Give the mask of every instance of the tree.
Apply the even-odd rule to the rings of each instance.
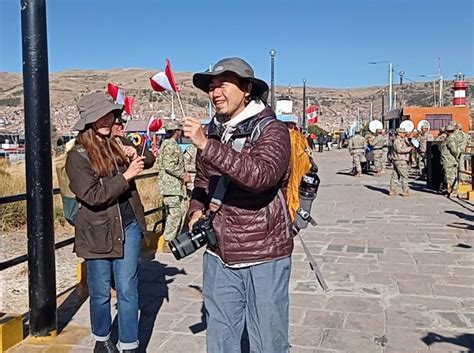
[[[313,133],[319,136],[320,135],[325,135],[329,132],[321,128],[317,125],[316,124],[314,125],[310,125],[308,128],[309,133]]]

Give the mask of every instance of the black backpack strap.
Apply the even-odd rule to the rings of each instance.
[[[274,116],[267,116],[258,122],[253,129],[251,134],[250,137],[250,143],[253,145],[258,139],[263,131],[268,125],[274,121],[278,121],[277,120]]]

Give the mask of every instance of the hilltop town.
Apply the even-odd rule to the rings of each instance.
[[[160,95],[151,89],[149,79],[155,72],[150,70],[135,68],[129,69],[95,70],[73,70],[50,74],[50,94],[52,129],[54,134],[69,134],[77,116],[76,105],[78,98],[89,92],[105,90],[107,83],[112,82],[124,89],[126,94],[135,98],[133,119],[144,119],[153,114],[165,117],[171,115],[171,96],[167,93]],[[375,86],[361,88],[341,89],[314,87],[306,87],[307,106],[316,104],[320,106],[319,126],[328,131],[348,128],[358,113],[362,121],[369,121],[371,114],[371,101],[373,119],[380,118],[382,107],[382,94],[385,89],[385,111],[387,111],[387,86]],[[24,134],[23,111],[23,89],[21,74],[0,73],[0,133]],[[207,96],[192,85],[192,72],[177,72],[174,77],[182,90],[180,94],[185,112],[189,115],[205,118],[208,116],[208,103]],[[432,106],[434,101],[433,82],[393,85],[396,96],[396,107],[405,106]],[[293,108],[296,115],[301,115],[302,107],[303,87],[290,87],[276,86],[276,97],[288,95],[294,100]],[[452,88],[452,81],[444,81],[444,94],[445,105],[451,105],[453,95]],[[470,103],[472,116],[474,111],[473,106],[474,78],[468,78],[467,98]],[[179,105],[175,102],[176,116],[181,116]]]

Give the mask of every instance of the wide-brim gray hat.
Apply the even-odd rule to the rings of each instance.
[[[80,98],[77,105],[79,112],[79,119],[74,126],[74,129],[81,131],[85,129],[87,124],[92,124],[111,112],[113,112],[116,118],[121,116],[123,108],[123,104],[115,104],[109,96],[102,92],[94,92],[86,95]]]
[[[225,73],[232,73],[240,78],[252,83],[252,88],[251,95],[260,98],[265,101],[268,96],[268,92],[269,88],[266,82],[255,77],[253,69],[247,62],[240,58],[233,57],[231,58],[226,58],[221,60],[215,64],[211,71],[201,72],[203,73],[197,73],[193,75],[193,82],[194,86],[207,93],[209,92],[209,86],[212,78]]]

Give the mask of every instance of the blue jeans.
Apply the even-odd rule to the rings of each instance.
[[[113,259],[98,259],[86,260],[88,277],[88,283],[90,299],[90,312],[93,337],[98,341],[105,341],[110,338],[111,324],[111,311],[110,294],[112,274],[114,278],[117,294],[118,316],[119,344],[121,349],[133,349],[138,347],[138,267],[142,234],[140,226],[135,220],[125,228],[124,257]]]
[[[245,324],[249,335],[250,352],[267,353],[287,353],[289,349],[288,337],[289,319],[289,298],[288,291],[291,268],[291,257],[273,261],[258,265],[239,269],[226,268],[220,259],[205,252],[204,256],[203,291],[207,322],[207,352],[212,353],[228,353],[241,352],[241,339]]]

